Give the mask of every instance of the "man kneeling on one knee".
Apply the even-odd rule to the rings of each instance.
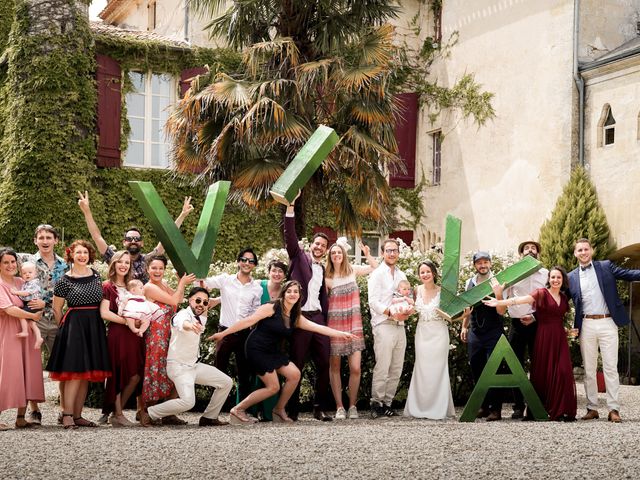
[[[174,415],[190,410],[195,404],[195,384],[205,385],[214,387],[215,391],[208,405],[199,421],[199,426],[213,426],[224,425],[228,423],[218,419],[219,413],[232,387],[232,379],[213,366],[198,362],[200,336],[204,332],[207,319],[207,312],[210,300],[208,291],[201,287],[193,287],[188,296],[189,306],[176,314],[171,323],[171,335],[167,358],[167,375],[174,383],[179,398],[169,400],[157,405],[148,408],[148,413],[152,420],[157,420],[167,416]]]

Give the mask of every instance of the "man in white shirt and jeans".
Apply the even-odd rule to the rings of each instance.
[[[214,393],[199,422],[199,427],[227,425],[229,423],[217,419],[222,407],[232,387],[232,379],[213,366],[198,362],[200,338],[205,329],[209,304],[209,292],[203,287],[194,287],[188,295],[189,306],[176,314],[171,322],[171,335],[167,357],[167,374],[174,384],[179,397],[148,408],[149,417],[153,420],[158,420],[165,417],[182,413],[188,411],[195,405],[195,384],[211,386],[215,388]]]
[[[372,377],[371,412],[372,418],[396,415],[391,407],[399,382],[402,371],[406,346],[406,337],[404,325],[404,321],[408,318],[409,314],[399,314],[392,317],[389,310],[393,299],[393,294],[397,289],[399,283],[407,279],[406,275],[396,266],[399,254],[399,244],[396,240],[388,239],[382,245],[383,261],[370,275],[368,281],[368,299],[371,316],[371,323],[374,340],[375,365]]]
[[[210,277],[204,280],[204,285],[208,290],[219,289],[221,302],[221,311],[218,331],[222,331],[234,325],[237,321],[253,314],[260,305],[263,291],[259,282],[254,280],[251,274],[258,263],[258,257],[251,248],[245,248],[239,252],[237,258],[238,272],[234,275],[225,273]],[[244,352],[244,347],[249,331],[248,329],[227,336],[216,346],[214,366],[224,372],[228,372],[230,357],[234,353],[237,369],[239,398],[246,398],[251,392],[251,370]]]

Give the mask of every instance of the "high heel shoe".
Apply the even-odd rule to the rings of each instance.
[[[233,407],[230,411],[230,423],[233,425],[241,425],[245,426],[248,425],[252,425],[254,422],[245,414],[243,410]]]
[[[289,417],[288,417],[286,413],[282,414],[277,412],[274,410],[272,410],[272,421],[275,423],[294,423],[294,421]]]

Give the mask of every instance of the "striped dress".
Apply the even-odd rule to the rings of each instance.
[[[355,273],[343,278],[333,277],[333,285],[328,295],[328,312],[327,323],[328,327],[338,330],[352,333],[356,337],[353,339],[331,338],[331,355],[346,356],[350,355],[355,352],[364,350],[365,346],[360,308],[360,292],[356,280]]]

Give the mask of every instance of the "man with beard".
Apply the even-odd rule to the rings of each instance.
[[[123,242],[124,249],[129,252],[131,260],[131,267],[134,279],[140,280],[144,283],[148,283],[148,276],[146,266],[146,258],[163,254],[165,249],[160,242],[151,252],[144,254],[141,253],[144,243],[140,230],[136,227],[132,226],[127,229],[124,235]],[[78,192],[79,198],[78,204],[84,215],[89,232],[95,244],[98,251],[102,256],[104,262],[108,264],[115,253],[114,248],[108,245],[102,236],[100,231],[93,218],[89,203],[88,191],[83,192]],[[181,213],[175,220],[175,226],[180,227],[187,216],[193,209],[191,202],[191,197],[185,197]]]
[[[527,353],[531,357],[533,350],[537,326],[534,305],[528,304],[508,306],[508,312],[512,322],[509,334],[509,341],[520,363],[525,367],[525,361]],[[505,290],[504,299],[520,296],[528,295],[540,288],[544,288],[547,282],[549,270],[542,268],[536,272]],[[517,248],[521,258],[528,255],[538,260],[541,249],[539,242],[528,240],[521,243]],[[512,419],[523,419],[525,404],[520,389],[513,389],[514,401]]]
[[[503,321],[503,316],[506,311],[506,307],[490,307],[481,303],[464,311],[460,337],[462,341],[468,343],[468,354],[474,382],[477,383],[496,344],[504,332]],[[476,274],[468,280],[465,289],[469,290],[479,284],[492,278],[491,267],[491,257],[488,252],[478,251],[473,256],[473,262]],[[488,421],[496,421],[501,420],[502,399],[499,390],[494,388],[489,390],[477,415],[478,418],[484,418]],[[492,286],[496,299],[502,300],[503,287],[497,282],[492,282]]]
[[[171,321],[171,334],[167,357],[167,374],[175,386],[178,397],[153,406],[148,407],[148,413],[151,419],[156,421],[166,417],[183,413],[193,408],[196,401],[195,384],[210,386],[216,388],[208,405],[199,420],[199,426],[203,427],[228,425],[227,422],[219,420],[218,416],[233,384],[232,379],[216,368],[198,361],[200,337],[204,331],[207,320],[207,311],[210,303],[208,290],[201,287],[193,287],[188,296],[189,306],[176,314]]]
[[[302,315],[310,321],[326,326],[328,307],[328,299],[325,285],[323,259],[328,247],[328,237],[322,233],[315,233],[310,246],[310,253],[304,252],[300,247],[295,229],[294,203],[287,204],[284,222],[284,232],[286,248],[290,259],[289,272],[289,279],[298,281],[302,286],[301,295]],[[307,355],[310,354],[316,369],[316,374],[314,404],[314,416],[317,420],[326,421],[331,421],[332,417],[326,413],[330,396],[329,367],[330,342],[329,337],[301,329],[295,329],[291,338],[291,352],[290,359],[302,373]],[[299,383],[288,404],[288,416],[297,421],[300,405],[299,398],[300,390]]]

